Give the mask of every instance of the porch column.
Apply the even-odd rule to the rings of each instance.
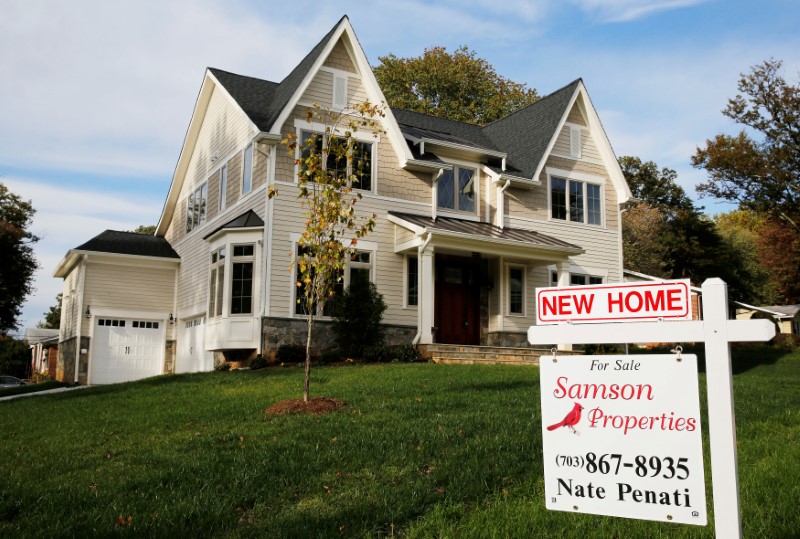
[[[558,279],[558,287],[566,287],[570,286],[570,278],[568,270],[567,271],[568,263],[565,261],[556,264],[556,268]],[[558,344],[557,346],[557,350],[570,351],[573,349],[571,344]]]
[[[418,259],[419,263],[418,279],[419,301],[419,318],[420,344],[433,344],[434,308],[434,275],[433,271],[434,255],[434,250],[432,246],[426,246],[420,250]]]

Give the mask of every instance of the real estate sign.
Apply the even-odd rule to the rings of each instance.
[[[690,320],[692,316],[690,296],[690,284],[688,279],[609,285],[599,285],[538,288],[536,292],[536,303],[537,325],[554,324],[569,322],[595,322],[662,320]]]
[[[540,359],[542,425],[546,504],[547,509],[691,524],[705,525],[707,521],[696,355],[545,356]]]

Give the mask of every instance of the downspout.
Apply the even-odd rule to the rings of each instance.
[[[511,180],[507,180],[503,187],[499,188],[497,196],[498,216],[498,222],[497,226],[501,229],[505,228],[504,227],[505,201],[504,194],[510,185]]]
[[[418,266],[417,276],[418,282],[417,286],[418,292],[418,330],[412,341],[412,345],[416,346],[421,337],[422,317],[422,308],[420,304],[420,301],[422,297],[420,283],[421,285],[422,276],[419,270],[419,266],[422,254],[432,239],[432,234],[429,232],[426,239],[418,249],[418,258],[417,256]]]
[[[78,308],[76,328],[76,347],[74,373],[74,382],[77,383],[79,376],[79,365],[81,346],[81,329],[84,317],[83,305],[85,293],[86,255],[82,255],[80,269],[80,280],[78,288],[80,294],[78,300]],[[89,383],[89,370],[87,367],[87,386]]]

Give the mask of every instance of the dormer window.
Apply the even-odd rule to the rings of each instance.
[[[439,208],[471,213],[475,213],[475,199],[476,187],[475,183],[477,172],[475,169],[454,165],[452,170],[445,170],[437,183],[437,204]]]
[[[550,176],[550,209],[551,219],[591,225],[602,225],[602,211],[601,184],[556,176]]]

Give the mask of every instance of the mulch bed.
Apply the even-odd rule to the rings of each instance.
[[[314,398],[310,398],[308,402],[304,402],[303,399],[289,399],[275,403],[263,411],[267,415],[304,414],[317,415],[324,414],[345,408],[346,404],[338,399],[323,397],[318,397]]]

